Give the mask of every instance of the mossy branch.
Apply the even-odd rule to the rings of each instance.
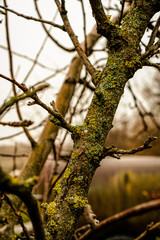
[[[29,102],[28,105],[31,105],[36,104],[40,106],[53,116],[50,120],[56,125],[60,126],[66,129],[71,132],[75,131],[74,130],[74,126],[72,126],[66,122],[64,118],[56,108],[55,105],[54,101],[51,102],[52,108],[51,108],[45,104],[45,103],[40,100],[36,93],[39,91],[40,91],[49,86],[48,84],[44,84],[39,86],[38,87],[29,89],[23,84],[18,83],[15,79],[12,79],[0,74],[0,78],[1,77],[11,82],[20,88],[24,93],[18,96],[17,96],[10,98],[10,100],[4,103],[0,109],[0,115],[9,107],[10,107],[20,100],[23,100],[29,97],[31,97],[34,101],[33,103]]]
[[[0,109],[0,115],[8,108],[12,106],[16,103],[27,98],[32,97],[38,92],[41,91],[46,88],[50,86],[48,84],[44,84],[36,87],[37,88],[31,89],[26,88],[26,86],[17,82],[16,80],[9,78],[1,74],[0,73],[0,77],[1,77],[11,82],[20,88],[24,93],[21,94],[17,96],[11,97],[8,101],[4,102]]]
[[[35,234],[36,240],[42,239],[40,240],[45,240],[44,230],[43,228],[42,221],[38,207],[37,201],[36,200],[33,196],[31,192],[33,187],[36,183],[37,181],[37,177],[34,177],[27,180],[26,181],[15,178],[11,176],[0,167],[0,191],[8,193],[14,194],[20,198],[25,204],[27,208],[30,218],[32,222]]]
[[[97,23],[97,32],[107,38],[108,33],[109,31],[114,29],[115,28],[116,30],[116,26],[109,20],[109,17],[105,14],[103,6],[100,0],[90,0],[90,4],[92,8],[93,16],[94,16]]]
[[[156,137],[149,136],[147,140],[144,143],[144,144],[138,147],[128,150],[119,149],[114,147],[115,146],[108,147],[104,147],[102,157],[103,158],[107,157],[105,156],[110,156],[115,158],[120,159],[122,154],[125,155],[130,154],[134,154],[138,152],[142,151],[146,149],[152,148],[153,147],[149,144],[152,142],[156,140],[158,138]]]

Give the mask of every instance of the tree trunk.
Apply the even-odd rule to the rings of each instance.
[[[89,187],[96,169],[100,164],[100,160],[102,159],[104,143],[109,132],[112,127],[113,118],[121,97],[123,93],[125,85],[129,78],[131,78],[137,69],[142,67],[138,50],[139,43],[150,19],[154,14],[158,5],[158,1],[151,2],[149,1],[144,1],[143,6],[133,7],[124,19],[121,29],[119,26],[112,26],[112,30],[107,33],[109,52],[109,58],[106,67],[102,73],[98,72],[96,76],[93,80],[96,85],[96,90],[84,122],[82,126],[77,126],[75,131],[72,135],[74,146],[73,152],[67,168],[64,175],[54,188],[55,198],[53,202],[46,206],[47,224],[46,223],[47,239],[62,240],[67,240],[71,239],[75,229],[78,220],[83,211],[84,206],[88,203],[87,196]],[[90,2],[94,4],[95,0]]]

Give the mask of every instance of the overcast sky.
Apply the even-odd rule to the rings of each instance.
[[[10,13],[9,12],[10,38],[12,51],[22,54],[34,59],[40,48],[46,36],[40,23],[22,18]],[[48,38],[44,48],[38,60],[41,63],[54,70],[45,69],[39,66],[35,68],[27,82],[27,86],[30,86],[39,81],[52,74],[58,67],[62,67],[70,63],[70,61],[75,54],[65,52],[60,49]],[[82,42],[84,38],[83,29],[83,21],[80,1],[70,0],[66,2],[66,7],[68,11],[68,15],[74,30],[80,42]],[[37,16],[32,0],[7,0],[8,8],[13,9],[18,12],[30,16],[38,17]],[[32,62],[20,57],[13,55],[14,74],[17,81],[22,82],[32,65]],[[38,2],[42,16],[46,20],[52,20],[57,11],[56,7],[53,0],[39,0]],[[47,92],[45,100],[48,103],[53,100],[53,95],[56,94],[63,81],[65,74],[60,74],[54,78],[52,78],[49,82],[55,88],[45,92]],[[0,68],[0,73],[10,77],[8,56],[8,52],[2,48],[0,48],[0,57],[1,61]],[[65,46],[69,47],[73,46],[67,34],[58,29],[52,28],[51,32],[54,37]],[[89,1],[84,1],[87,20],[87,33],[90,32],[95,23],[89,3]],[[1,86],[0,89],[0,106],[8,95],[9,89],[11,88],[11,84],[1,78],[0,81]],[[5,18],[1,13],[0,18],[3,21],[0,25],[1,38],[0,39],[0,46],[7,47],[5,27]],[[18,130],[8,127],[0,127],[0,137],[16,132]],[[145,79],[149,78],[150,69],[137,73],[138,79],[141,78]],[[6,115],[3,121],[17,120],[12,110],[11,113]],[[30,118],[31,107],[27,107],[23,113],[27,119]],[[33,107],[34,114],[41,114],[39,115],[42,119],[47,115],[44,111],[41,113]],[[62,24],[59,16],[57,15],[56,21],[58,24]],[[140,84],[139,80],[133,84],[137,85]],[[127,94],[127,98],[130,102],[131,97]],[[0,0],[0,5],[3,5],[3,1]],[[127,106],[130,103],[126,103]]]

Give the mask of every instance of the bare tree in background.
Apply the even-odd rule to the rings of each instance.
[[[57,239],[62,240],[73,239],[87,239],[91,230],[83,236],[74,235],[79,218],[85,210],[89,224],[95,229],[99,229],[100,225],[93,212],[88,202],[87,195],[94,174],[102,159],[108,156],[119,158],[121,154],[132,154],[151,147],[150,143],[157,138],[149,137],[142,146],[128,150],[117,149],[113,146],[109,147],[103,146],[112,127],[114,116],[126,84],[136,71],[144,66],[151,66],[159,70],[159,62],[152,62],[151,58],[159,54],[160,43],[158,30],[160,21],[155,15],[160,9],[159,0],[147,1],[148,0],[122,1],[120,11],[117,7],[119,14],[111,18],[100,0],[93,0],[89,1],[96,24],[92,31],[87,35],[86,30],[87,18],[84,7],[84,1],[80,1],[83,17],[84,42],[80,44],[69,20],[66,5],[68,1],[54,1],[61,19],[62,25],[56,23],[52,20],[43,20],[37,0],[33,1],[37,13],[37,17],[28,16],[9,8],[6,0],[4,0],[0,8],[5,17],[5,23],[6,29],[6,37],[10,68],[10,77],[0,73],[1,82],[6,80],[12,83],[13,96],[6,100],[0,109],[2,117],[15,106],[19,121],[10,122],[3,122],[1,117],[1,124],[22,128],[31,145],[32,150],[24,166],[18,179],[11,176],[0,168],[0,186],[2,202],[9,204],[22,227],[26,239],[33,238],[25,227],[22,218],[17,211],[24,202],[33,225],[35,239]],[[42,26],[46,34],[42,47],[34,60],[27,58],[34,63],[22,83],[16,81],[13,57],[14,54],[21,56],[16,52],[12,51],[12,42],[10,37],[9,14],[14,14],[26,19],[39,22]],[[45,89],[46,95],[48,90],[47,78],[42,82],[35,85],[30,89],[27,85],[27,80],[36,65],[45,67],[38,59],[40,53],[45,44],[47,38],[66,52],[76,52],[69,66],[66,75],[55,102],[51,102],[49,107],[37,93]],[[57,146],[55,141],[62,127],[70,133],[73,141],[73,150],[64,170],[54,185],[54,199],[50,202],[41,205],[45,210],[45,223],[43,223],[36,199],[33,197],[32,190],[52,149],[56,163],[55,168],[45,172],[46,182],[51,183],[51,175],[57,172],[57,162],[60,157],[63,144],[66,137],[64,131],[61,143]],[[38,105],[47,112],[48,116],[37,142],[28,127],[33,121],[23,119],[20,102],[26,98],[30,98],[29,106]],[[98,52],[94,47],[100,38],[107,40],[107,47],[100,51],[108,51],[102,65],[100,59],[96,60],[95,64],[91,63],[89,56]],[[48,29],[47,24],[67,33],[73,44],[72,49],[56,39],[51,33],[51,29]],[[159,200],[147,205],[139,207],[140,211],[159,207]],[[84,117],[82,125],[72,125],[73,116],[80,115]],[[144,46],[141,41],[148,28],[150,32],[148,43]],[[20,197],[10,200],[5,193],[10,193]],[[51,78],[66,69],[63,68],[55,71]],[[48,201],[49,186],[43,200]],[[136,208],[130,210],[129,214],[137,212]],[[13,233],[13,225],[7,233]],[[90,100],[89,91],[93,92],[93,96]],[[125,212],[123,216],[129,215]],[[150,21],[154,18],[154,22]]]

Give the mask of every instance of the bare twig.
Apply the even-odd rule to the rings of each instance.
[[[14,79],[14,73],[13,62],[11,46],[10,40],[9,27],[8,13],[6,9],[5,10],[6,12],[6,34],[8,49],[9,60],[10,70],[10,74],[12,79]],[[24,133],[25,131],[26,136],[30,142],[32,147],[32,149],[35,145],[35,141],[26,127],[23,127]],[[17,114],[19,118],[20,122],[21,121],[23,120],[22,115],[18,104],[18,100],[16,103],[16,108]],[[14,96],[15,96],[16,98],[17,94],[16,88],[14,84],[12,84]],[[7,8],[7,0],[4,0],[5,9],[6,8]]]
[[[92,236],[96,236],[94,235],[103,229],[106,228],[111,225],[115,223],[123,220],[124,219],[134,216],[140,215],[147,212],[158,209],[160,208],[160,199],[156,199],[145,203],[141,203],[141,204],[135,206],[123,211],[116,214],[100,222],[100,223],[95,229],[91,230],[89,230],[80,237],[79,240],[87,240],[92,239]]]
[[[160,15],[159,18],[158,18],[154,28],[153,29],[152,33],[150,37],[150,39],[148,43],[147,48],[151,46],[152,44],[153,46],[153,44],[158,32],[160,24]]]
[[[160,231],[160,222],[155,223],[157,224],[152,223],[148,225],[147,224],[146,230],[135,239],[135,240],[139,240],[144,239],[142,240],[149,239],[155,239],[156,236],[157,238],[157,231],[156,231],[157,229],[160,233],[159,229]]]
[[[143,60],[148,57],[152,57],[153,55],[157,54],[157,51],[160,46],[160,38],[155,44],[150,46],[149,48],[148,46],[148,50],[141,56],[141,60]]]
[[[21,131],[20,132],[4,137],[0,138],[0,141],[2,141],[13,138],[14,137],[15,137],[24,133],[25,132]],[[30,131],[34,130],[40,127],[45,123],[46,119],[44,120],[42,120],[39,124],[34,127],[30,128]]]
[[[0,115],[9,107],[10,107],[16,103],[29,97],[30,97],[34,98],[33,97],[36,93],[36,92],[40,91],[45,88],[49,86],[48,84],[44,84],[40,86],[39,86],[36,88],[31,90],[27,89],[26,88],[26,87],[20,84],[16,81],[14,79],[6,78],[7,77],[4,78],[12,82],[18,86],[20,86],[21,89],[23,89],[24,93],[20,95],[13,97],[12,97],[6,102],[1,106],[0,111]],[[0,74],[0,77],[4,77]]]
[[[102,156],[103,158],[107,156],[110,156],[120,159],[121,156],[119,155],[124,154],[134,154],[138,152],[142,151],[146,149],[148,149],[152,147],[150,144],[152,142],[156,140],[157,138],[158,137],[154,137],[150,136],[144,143],[143,145],[129,150],[125,150],[116,148],[114,146],[108,147],[104,147],[103,155]]]
[[[34,62],[35,62],[35,59],[33,59],[30,57],[26,55],[13,51],[12,50],[12,54],[13,54],[21,58],[23,58],[29,61]],[[41,67],[48,70],[53,71],[54,69],[45,65],[42,63],[38,61],[36,61],[36,64]],[[2,45],[0,45],[0,48],[4,50],[7,50],[8,52],[8,48]]]
[[[17,179],[9,175],[7,172],[3,171],[1,167],[0,168],[0,190],[4,192],[14,194],[20,198],[26,205],[30,218],[32,222],[35,234],[35,239],[37,240],[42,239],[40,240],[45,240],[44,229],[42,224],[42,220],[40,214],[37,202],[33,196],[31,192],[33,187],[36,183],[37,181],[37,177],[32,178],[25,181]],[[34,212],[33,210],[34,208]]]
[[[123,0],[121,1],[122,7],[121,12],[120,12],[119,25],[121,24],[122,16],[123,18],[123,13],[125,2],[125,0]]]
[[[133,98],[134,102],[134,104],[136,108],[141,119],[143,126],[145,132],[148,128],[145,118],[145,115],[141,110],[138,104],[137,98],[133,91],[132,87],[131,86],[130,82],[128,82],[128,85],[127,85],[130,92]]]
[[[40,48],[37,53],[35,57],[35,59],[31,67],[25,77],[23,81],[23,83],[26,83],[27,80],[31,74],[37,64],[37,61],[40,56],[41,53],[47,41],[48,37],[49,36],[46,36],[42,43]]]
[[[16,80],[12,79],[9,78],[1,74],[0,73],[0,77],[2,77],[7,80],[13,83],[19,87],[24,93],[16,97],[12,98],[6,103],[5,103],[1,109],[0,114],[9,106],[12,106],[14,103],[24,99],[28,97],[30,97],[35,101],[33,102],[40,106],[44,109],[50,114],[53,116],[50,119],[50,121],[57,125],[62,127],[66,129],[71,132],[73,132],[74,128],[74,127],[68,124],[63,117],[58,111],[55,106],[55,104],[53,100],[51,104],[54,109],[54,110],[41,101],[37,95],[36,96],[36,92],[48,87],[48,84],[44,84],[40,86],[38,86],[35,90],[34,88],[30,90],[23,84],[19,84]],[[30,106],[30,103],[29,104]]]
[[[93,67],[85,53],[81,47],[80,43],[79,43],[78,39],[73,30],[68,19],[66,10],[63,9],[61,4],[60,4],[59,0],[55,0],[55,2],[57,6],[62,19],[66,30],[71,39],[73,44],[79,55],[83,60],[83,62],[86,68],[92,77],[93,76],[94,76],[97,72],[95,68]]]
[[[68,48],[64,46],[55,39],[49,32],[46,27],[44,23],[42,21],[42,26],[44,30],[50,39],[59,47],[64,50],[68,52],[72,52],[75,51],[75,48]],[[40,19],[42,19],[42,16],[39,10],[37,0],[34,0],[34,2],[35,8]]]
[[[11,157],[15,157],[13,156],[18,157],[28,157],[28,154],[15,154],[17,155],[13,154],[8,154],[0,153],[0,156],[3,157],[8,157],[6,158]]]
[[[141,135],[139,134],[143,132],[143,131],[147,131],[148,127],[147,123],[145,119],[146,116],[149,116],[156,127],[158,129],[160,129],[160,127],[158,123],[155,119],[152,113],[151,112],[147,112],[145,108],[142,103],[141,101],[138,105],[138,100],[132,88],[130,83],[128,81],[128,89],[129,89],[134,101],[135,106],[141,119],[143,125],[143,129],[141,130],[140,131],[137,135]]]
[[[22,120],[24,121],[16,122],[1,122],[0,120],[0,125],[7,126],[16,127],[20,127],[24,126],[27,127],[33,124],[33,122],[29,120]]]
[[[31,16],[27,16],[23,14],[19,13],[18,12],[11,9],[7,8],[7,6],[3,7],[5,6],[0,6],[0,8],[5,9],[7,11],[17,15],[18,16],[22,17],[28,20],[31,20],[47,24],[52,25],[52,26],[60,29],[64,31],[65,31],[65,30],[64,26],[61,26],[52,22],[52,21],[45,20],[38,18],[40,19]]]
[[[86,55],[88,55],[87,51],[88,53],[87,48],[87,44],[86,29],[86,17],[84,5],[83,0],[79,1],[81,2],[82,11],[83,15],[83,25],[84,37],[85,51]]]

